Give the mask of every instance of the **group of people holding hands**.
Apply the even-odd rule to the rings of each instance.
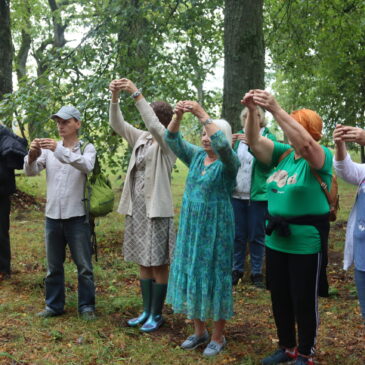
[[[314,174],[319,175],[329,190],[331,185],[333,160],[330,150],[319,143],[322,135],[322,120],[316,112],[305,108],[288,114],[268,91],[252,90],[244,95],[241,101],[245,108],[241,114],[242,130],[232,136],[231,124],[221,119],[213,119],[196,101],[179,101],[173,109],[167,102],[158,101],[149,104],[132,81],[122,78],[111,82],[109,87],[112,95],[109,112],[110,125],[129,145],[132,151],[117,212],[126,215],[123,247],[124,259],[139,264],[143,312],[139,316],[128,321],[128,326],[139,326],[142,332],[155,331],[164,323],[162,312],[165,301],[171,305],[175,313],[182,313],[194,322],[194,332],[180,346],[187,351],[205,345],[203,356],[215,356],[227,345],[224,333],[225,323],[234,315],[232,286],[243,276],[243,266],[248,242],[251,259],[251,279],[254,285],[264,287],[262,271],[263,260],[266,255],[266,285],[271,294],[272,307],[280,347],[272,354],[262,359],[261,364],[294,363],[298,365],[312,364],[319,320],[318,295],[326,254],[329,229],[329,203]],[[95,287],[91,260],[90,229],[82,199],[86,175],[93,169],[96,153],[94,146],[89,143],[81,154],[82,140],[78,139],[82,116],[73,106],[64,106],[52,117],[56,122],[61,141],[50,139],[34,139],[23,164],[26,175],[35,175],[45,168],[47,177],[46,234],[47,273],[46,280],[46,308],[38,314],[41,318],[64,314],[65,296],[64,272],[65,248],[68,244],[78,271],[78,311],[84,319],[95,319]],[[356,202],[351,212],[346,237],[345,270],[355,263],[355,277],[363,317],[365,321],[365,169],[365,165],[353,162],[346,150],[346,141],[365,143],[364,133],[360,129],[338,125],[334,132],[335,151],[334,168],[340,177],[359,186]],[[171,173],[177,157],[189,168],[182,201],[177,236],[173,222],[174,211],[171,188]],[[125,121],[119,105],[120,91],[130,93],[148,131],[142,130]],[[192,113],[202,125],[201,146],[194,145],[185,140],[179,131],[185,113]],[[265,126],[264,109],[271,114],[287,137],[288,144],[278,142]],[[213,320],[212,335],[208,334],[206,320]]]

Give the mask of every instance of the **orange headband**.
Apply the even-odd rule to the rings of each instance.
[[[308,109],[302,109],[294,111],[290,114],[290,115],[307,130],[312,137],[317,141],[321,140],[322,134],[322,127],[323,123],[321,118],[317,113],[312,110]]]

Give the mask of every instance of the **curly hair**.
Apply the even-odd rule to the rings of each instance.
[[[162,101],[155,101],[150,104],[150,105],[154,111],[159,120],[161,124],[167,127],[171,120],[173,115],[173,109],[171,105],[166,102]]]

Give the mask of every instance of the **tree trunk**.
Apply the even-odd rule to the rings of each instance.
[[[0,66],[0,99],[2,99],[4,94],[11,93],[12,91],[12,65],[13,51],[11,35],[10,16],[10,0],[0,0]]]
[[[229,121],[232,126],[233,132],[241,129],[239,115],[243,107],[240,103],[241,98],[248,90],[256,88],[262,89],[265,87],[264,78],[265,56],[263,29],[263,0],[225,0],[224,21],[224,55],[225,59],[223,100],[222,117]]]

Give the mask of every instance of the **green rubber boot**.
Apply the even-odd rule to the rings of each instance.
[[[143,313],[139,316],[136,318],[131,319],[127,322],[129,326],[134,327],[140,324],[142,324],[146,322],[150,315],[151,311],[152,293],[152,289],[153,279],[141,279],[140,282],[143,304]]]
[[[151,312],[149,317],[140,330],[144,332],[151,332],[157,330],[164,322],[162,315],[162,311],[164,304],[165,299],[167,290],[167,284],[163,284],[153,283],[152,288],[152,293],[153,291],[152,297]]]

